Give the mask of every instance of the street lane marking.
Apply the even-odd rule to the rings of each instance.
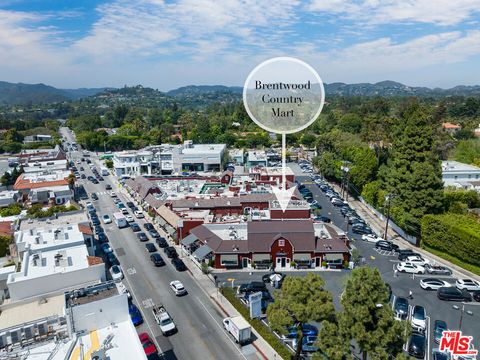
[[[136,274],[136,269],[133,267],[131,267],[126,270],[129,275],[133,275]]]
[[[154,301],[150,298],[148,298],[142,301],[142,303],[143,307],[147,309],[148,308],[152,308],[154,305]]]
[[[245,356],[238,347],[237,347],[235,342],[231,339],[230,335],[224,328],[221,324],[219,324],[215,318],[210,312],[200,299],[197,297],[195,297],[197,300],[208,314],[213,320],[218,327],[220,328],[223,333],[227,335],[228,340],[233,344],[235,349],[237,349],[238,353],[246,360],[248,359]]]

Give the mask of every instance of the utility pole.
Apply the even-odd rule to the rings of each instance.
[[[385,203],[387,207],[387,216],[386,225],[385,229],[384,240],[387,240],[388,235],[388,229],[390,217],[391,200],[392,200],[394,196],[393,194],[388,194],[385,198]]]

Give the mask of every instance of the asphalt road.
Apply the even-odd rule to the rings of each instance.
[[[118,229],[114,223],[106,225],[102,222],[102,226],[121,265],[125,278],[123,282],[131,291],[134,303],[142,310],[145,322],[137,328],[139,333],[145,331],[149,332],[156,341],[165,359],[260,359],[252,345],[238,347],[223,329],[221,321],[223,316],[199,286],[189,272],[177,272],[165,255],[160,251],[167,265],[159,268],[154,267],[145,248],[145,243],[141,243],[130,228]],[[89,194],[96,192],[99,197],[99,201],[92,201],[97,210],[100,219],[105,214],[111,215],[118,210],[111,198],[105,191],[105,185],[109,183],[114,186],[109,176],[104,176],[105,180],[96,185],[87,180],[80,180]],[[155,322],[151,310],[152,304],[163,304],[174,320],[178,328],[178,333],[164,338]],[[188,291],[188,295],[180,297],[175,296],[168,284],[173,280],[180,280]],[[92,174],[86,163],[82,163],[87,176]],[[136,220],[142,229],[145,222],[142,218]],[[126,202],[126,197],[118,191],[119,198]],[[75,158],[82,157],[78,154],[73,154]],[[69,134],[69,141],[73,140]],[[153,243],[153,239],[148,240]]]
[[[382,255],[374,249],[374,244],[362,241],[360,236],[352,233],[349,228],[348,234],[354,245],[365,259],[366,265],[377,267],[381,273],[384,281],[390,284],[394,295],[398,297],[407,297],[410,289],[413,293],[413,300],[408,301],[411,306],[420,305],[425,307],[427,315],[430,319],[430,327],[433,328],[434,321],[438,319],[446,322],[450,330],[460,330],[461,309],[463,304],[465,312],[462,319],[461,329],[464,335],[471,335],[476,349],[480,349],[480,303],[476,302],[462,304],[455,302],[442,301],[438,299],[435,292],[423,290],[419,284],[420,278],[431,277],[437,277],[454,283],[456,279],[452,277],[441,277],[429,275],[417,275],[413,278],[407,274],[399,274],[395,278],[393,268],[399,261],[396,256]],[[289,164],[297,176],[297,179],[312,191],[314,197],[322,207],[321,215],[330,217],[333,223],[343,229],[347,230],[347,223],[337,207],[333,206],[330,201],[312,180],[309,176],[304,176],[297,164]],[[337,289],[334,296],[342,291],[343,284],[337,281],[334,286],[328,286],[329,289]],[[429,350],[438,347],[433,341],[433,337],[429,335]],[[325,272],[321,274],[329,284],[330,278]],[[459,306],[459,310],[454,309],[453,305]]]

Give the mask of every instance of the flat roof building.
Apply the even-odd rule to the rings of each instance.
[[[476,166],[471,165],[455,161],[442,161],[442,178],[445,187],[446,186],[463,187],[463,184],[473,181],[480,180],[480,168]]]

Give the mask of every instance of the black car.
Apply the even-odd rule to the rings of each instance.
[[[413,332],[411,336],[410,337],[408,344],[408,354],[416,358],[423,359],[424,359],[425,355],[426,340],[425,335],[419,332]]]
[[[262,291],[262,292],[267,290],[266,286],[264,282],[254,281],[247,284],[243,284],[239,286],[238,291],[240,293],[246,293],[257,292]]]
[[[166,253],[168,258],[177,258],[178,256],[178,255],[175,248],[173,246],[169,246],[165,248],[164,247],[164,252]]]
[[[118,260],[114,254],[113,252],[106,254],[107,258],[107,259],[111,266],[116,265],[120,265],[120,264]]]
[[[472,296],[473,300],[478,301],[476,302],[480,302],[480,290],[479,290],[472,292]]]
[[[150,236],[155,239],[159,238],[160,236],[160,235],[157,231],[156,229],[153,229],[149,231]]]
[[[398,246],[390,242],[381,240],[375,243],[375,247],[378,249],[389,251],[394,251],[399,248],[398,247]]]
[[[98,180],[94,178],[92,181],[93,184],[99,184],[99,181]]]
[[[126,202],[126,206],[130,208],[133,208],[135,206],[133,202]]]
[[[398,260],[403,261],[404,261],[410,256],[416,256],[420,258],[424,258],[419,253],[411,252],[412,253],[407,253],[399,254],[398,259]]]
[[[175,267],[177,271],[183,271],[187,270],[187,269],[183,261],[177,257],[173,257],[175,258],[172,258],[171,262]]]
[[[131,223],[130,226],[133,231],[133,232],[137,232],[141,230],[140,226],[136,223]]]
[[[95,192],[91,194],[91,198],[94,200],[98,200],[99,199],[97,194]]]
[[[472,297],[468,291],[464,290],[463,291],[458,289],[454,287],[440,287],[437,291],[437,296],[440,300],[453,301],[464,301],[468,302],[472,301]]]
[[[448,329],[447,326],[446,322],[442,320],[435,320],[434,324],[434,328],[433,332],[434,338],[435,343],[439,344],[443,334],[443,332],[447,330]]]
[[[150,253],[156,252],[157,250],[154,244],[149,242],[150,243],[146,243],[145,246],[146,250]]]
[[[408,315],[408,311],[409,307],[407,299],[402,297],[397,297],[397,298],[394,305],[394,313],[396,318],[403,320],[407,319]]]
[[[365,225],[361,224],[356,224],[352,226],[352,232],[356,234],[371,234],[372,232],[371,228]]]
[[[141,232],[137,233],[137,235],[138,239],[142,242],[148,241],[148,239],[147,235],[143,232]]]
[[[165,248],[169,246],[168,243],[165,238],[161,237],[160,237],[156,239],[157,245],[161,248]]]
[[[165,265],[165,263],[163,259],[160,254],[156,253],[152,254],[151,253],[150,258],[151,260],[156,267],[163,266]]]
[[[80,177],[82,179],[86,179],[86,175],[85,174],[81,174]]]
[[[107,184],[105,187],[106,190],[111,190],[112,188],[110,184]]]
[[[108,242],[108,238],[107,237],[105,234],[106,233],[99,233],[98,236],[98,241],[101,242]]]
[[[434,353],[433,351],[431,360],[450,360],[450,356],[443,352],[441,352],[438,350],[434,350]]]
[[[144,226],[145,230],[149,231],[154,229],[154,226],[150,223],[145,223]]]

